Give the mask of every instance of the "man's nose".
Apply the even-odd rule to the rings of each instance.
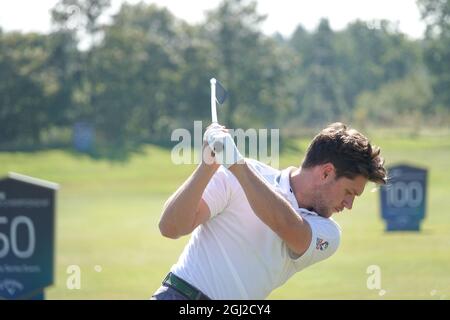
[[[343,203],[344,207],[348,209],[349,210],[353,209],[352,208],[355,196],[350,196],[345,198]]]

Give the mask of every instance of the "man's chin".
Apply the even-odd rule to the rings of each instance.
[[[315,211],[317,212],[319,216],[326,218],[330,218],[333,214],[334,213],[330,210],[321,210],[319,211]]]

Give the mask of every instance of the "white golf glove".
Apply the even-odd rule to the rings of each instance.
[[[217,124],[212,124],[206,131],[204,135],[204,141],[206,141],[215,154],[216,163],[221,164],[228,169],[228,168],[237,163],[243,163],[244,158],[240,153],[231,136],[228,132],[224,132],[224,127]]]
[[[203,136],[203,140],[209,143],[208,138],[211,134],[211,132],[216,131],[221,131],[226,127],[219,125],[221,124],[216,123],[212,123],[207,129],[204,134]]]

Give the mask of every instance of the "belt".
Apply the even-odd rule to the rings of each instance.
[[[176,290],[187,298],[191,300],[212,300],[204,294],[199,290],[174,274],[170,272],[168,274],[162,283],[164,285],[171,287]]]

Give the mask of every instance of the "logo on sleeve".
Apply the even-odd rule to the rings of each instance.
[[[327,249],[329,244],[328,241],[324,241],[323,239],[319,238],[317,238],[316,241],[316,250],[318,250],[323,251]]]

